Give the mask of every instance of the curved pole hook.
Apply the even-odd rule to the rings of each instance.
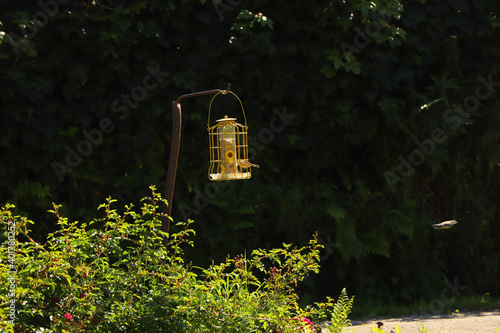
[[[226,90],[216,89],[192,93],[181,95],[177,100],[172,102],[173,116],[173,122],[171,146],[165,193],[164,195],[168,205],[164,205],[163,210],[164,216],[162,219],[162,230],[167,233],[169,233],[170,222],[172,209],[173,194],[175,185],[175,181],[177,169],[181,137],[182,117],[180,101],[183,99],[193,97],[210,94],[219,93],[227,94],[230,90],[232,83],[228,83]],[[168,237],[166,237],[164,241],[165,246],[167,243]]]

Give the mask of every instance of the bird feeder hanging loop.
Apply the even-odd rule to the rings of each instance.
[[[221,91],[215,94],[212,98],[209,105],[208,116],[207,128],[210,129],[210,117],[212,104],[214,99],[220,94],[221,94],[225,95],[229,93],[235,96],[239,102],[241,107],[244,119],[245,126],[248,127],[247,124],[246,116],[243,105],[241,100],[236,94],[229,90],[230,88],[230,84],[228,84],[228,90]]]

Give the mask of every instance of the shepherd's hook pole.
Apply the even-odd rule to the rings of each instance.
[[[162,220],[162,230],[167,233],[169,233],[170,221],[172,209],[173,196],[177,169],[180,146],[181,137],[182,117],[180,101],[186,98],[209,94],[219,93],[221,92],[226,93],[230,91],[231,84],[229,82],[226,90],[216,89],[192,93],[180,96],[177,100],[172,102],[173,116],[173,120],[172,137],[170,154],[165,193],[165,198],[168,204],[163,207],[164,216]],[[168,237],[165,237],[164,244],[167,245]]]

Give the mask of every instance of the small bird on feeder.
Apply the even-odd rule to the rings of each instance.
[[[249,168],[251,167],[260,168],[260,166],[252,163],[247,160],[238,160],[238,165],[243,168]]]
[[[450,221],[445,221],[437,224],[433,224],[432,227],[435,229],[446,229],[450,228],[456,224],[458,224],[459,223],[455,220],[448,220]]]

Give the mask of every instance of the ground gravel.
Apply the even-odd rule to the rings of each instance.
[[[423,325],[428,332],[439,333],[466,333],[470,332],[493,333],[500,333],[500,311],[492,311],[488,312],[479,312],[461,313],[449,315],[425,316],[416,316],[401,318],[395,318],[383,317],[352,321],[352,326],[342,331],[344,333],[352,333],[350,332],[363,333],[372,332],[371,327],[377,327],[377,322],[381,322],[385,325],[382,328],[384,332],[390,333],[392,331],[396,332],[396,326],[399,326],[401,333],[409,333],[418,332]],[[324,329],[323,333],[329,332]]]

